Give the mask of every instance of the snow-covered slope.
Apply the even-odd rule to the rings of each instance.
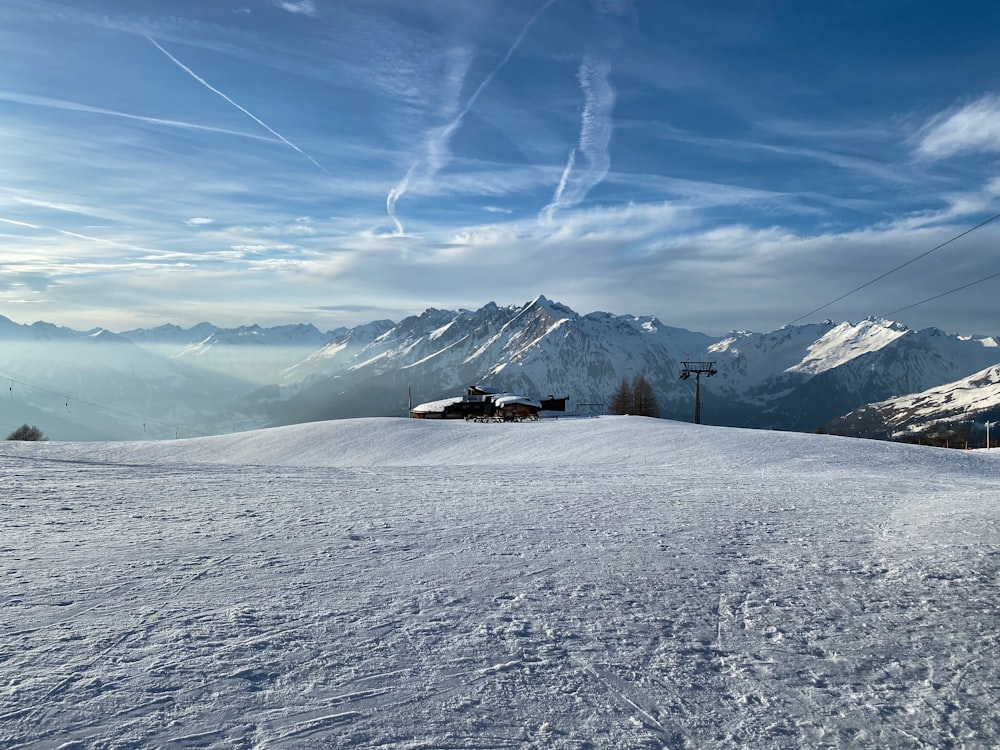
[[[392,321],[382,320],[348,329],[344,328],[328,333],[329,342],[311,353],[304,359],[286,368],[281,374],[278,384],[294,384],[313,377],[334,374],[349,366],[358,353],[393,327]]]
[[[888,346],[907,333],[908,329],[900,324],[880,319],[869,318],[856,325],[846,322],[832,327],[808,346],[807,354],[801,361],[788,369],[789,372],[798,372],[814,375],[845,365],[860,356],[876,352]],[[826,325],[832,325],[832,321],[827,321]]]
[[[832,437],[703,427],[633,416],[494,425],[390,419],[345,420],[195,440],[112,444],[0,444],[0,576],[0,747],[482,748],[994,747],[1000,744],[1000,609],[1000,453],[941,450]]]
[[[707,357],[718,361],[719,375],[705,382],[707,392],[722,398],[724,413],[711,419],[720,423],[809,431],[859,406],[898,395],[912,393],[968,375],[1000,360],[1000,353],[993,338],[950,335],[935,328],[915,331],[888,320],[869,318],[857,324],[826,321],[822,324],[785,327],[768,334],[735,333],[709,348]]]
[[[985,433],[984,421],[994,421],[1000,418],[1000,366],[995,365],[962,379],[916,393],[867,405],[832,422],[831,429],[864,436],[905,438],[909,434],[923,433],[938,424],[953,426],[960,424],[980,426]]]

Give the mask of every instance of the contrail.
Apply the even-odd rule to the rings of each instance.
[[[549,221],[557,210],[571,208],[580,204],[592,188],[604,180],[610,168],[610,155],[609,150],[612,133],[612,118],[615,101],[615,93],[609,81],[610,63],[606,60],[599,60],[588,56],[581,64],[578,77],[585,98],[578,144],[571,152],[551,202],[542,210],[541,215]],[[573,171],[578,150],[584,157],[589,168],[574,178]]]
[[[578,144],[571,152],[551,201],[540,211],[540,218],[551,221],[556,211],[573,208],[581,204],[590,191],[605,179],[610,169],[610,145],[613,129],[613,116],[616,94],[610,80],[612,52],[620,45],[620,34],[613,26],[603,40],[601,53],[587,54],[581,62],[577,77],[584,96],[584,106],[582,111]],[[631,0],[593,0],[594,11],[603,16],[620,16],[630,10],[634,11]],[[587,165],[586,169],[574,174],[577,153],[582,155]]]
[[[175,64],[205,87],[245,114],[281,141],[301,154],[326,174],[331,173],[311,156],[295,144],[283,136],[245,108],[237,103],[224,93],[211,85],[204,79],[195,73],[192,69],[185,65],[164,48],[152,36],[146,36],[149,41]]]
[[[24,222],[0,217],[0,223],[4,223],[13,225],[33,229],[41,229],[40,225],[36,225]]]
[[[9,101],[36,106],[62,110],[100,114],[134,120],[151,124],[220,133],[274,143],[274,139],[267,136],[182,121],[143,116],[69,101],[8,92],[0,92],[0,100]]]
[[[396,227],[396,231],[397,235],[401,235],[405,232],[403,226],[396,216],[395,211],[395,205],[398,200],[406,191],[408,187],[409,181],[417,165],[413,164],[410,168],[402,180],[394,187],[390,191],[386,200],[387,213],[394,223]]]
[[[31,224],[26,222],[0,217],[0,223],[38,230],[52,232],[77,239],[81,239],[99,244],[107,244],[141,252],[165,255],[167,252],[123,242],[108,238],[102,238],[62,229],[52,226]]]
[[[501,60],[479,85],[459,113],[444,128],[437,130],[425,146],[426,157],[412,165],[405,176],[390,192],[387,197],[387,213],[396,226],[398,235],[403,233],[402,225],[395,213],[396,202],[406,193],[411,177],[418,166],[424,161],[431,161],[426,177],[433,177],[442,167],[441,158],[431,159],[431,155],[439,155],[445,153],[451,138],[484,90],[511,58],[531,28],[539,18],[556,0],[547,0],[526,23]]]
[[[459,124],[475,103],[481,93],[510,59],[523,40],[527,33],[537,20],[556,0],[547,0],[543,5],[527,22],[503,58],[494,69],[482,82],[470,98],[467,104],[461,112],[455,119],[454,124]]]
[[[565,190],[574,166],[577,149],[574,147],[571,151],[550,204],[543,209],[542,214],[545,219],[551,220],[556,208],[561,202],[563,194]]]

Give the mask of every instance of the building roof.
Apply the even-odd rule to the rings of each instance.
[[[497,407],[501,407],[519,404],[529,406],[534,408],[541,409],[542,407],[541,403],[537,400],[521,396],[510,394],[495,397],[494,403]]]
[[[414,413],[433,413],[444,412],[447,407],[463,401],[463,397],[453,397],[451,398],[420,404],[410,409]]]

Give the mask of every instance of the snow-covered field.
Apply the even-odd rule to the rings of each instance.
[[[198,440],[151,443],[0,443],[0,746],[7,748],[282,748],[997,747],[1000,732],[1000,456],[809,435],[731,430],[628,417],[481,425],[393,419],[330,422]]]

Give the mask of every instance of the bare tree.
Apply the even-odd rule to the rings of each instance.
[[[633,401],[633,396],[632,385],[624,376],[611,398],[609,409],[609,413],[615,415],[624,415],[632,413]]]
[[[636,375],[630,382],[627,378],[623,378],[612,396],[608,413],[621,415],[628,414],[639,416],[660,417],[660,410],[652,386],[644,376]]]
[[[642,375],[637,375],[633,380],[631,388],[633,396],[633,408],[632,413],[637,415],[658,418],[660,415],[659,407],[652,387],[648,380]]]

